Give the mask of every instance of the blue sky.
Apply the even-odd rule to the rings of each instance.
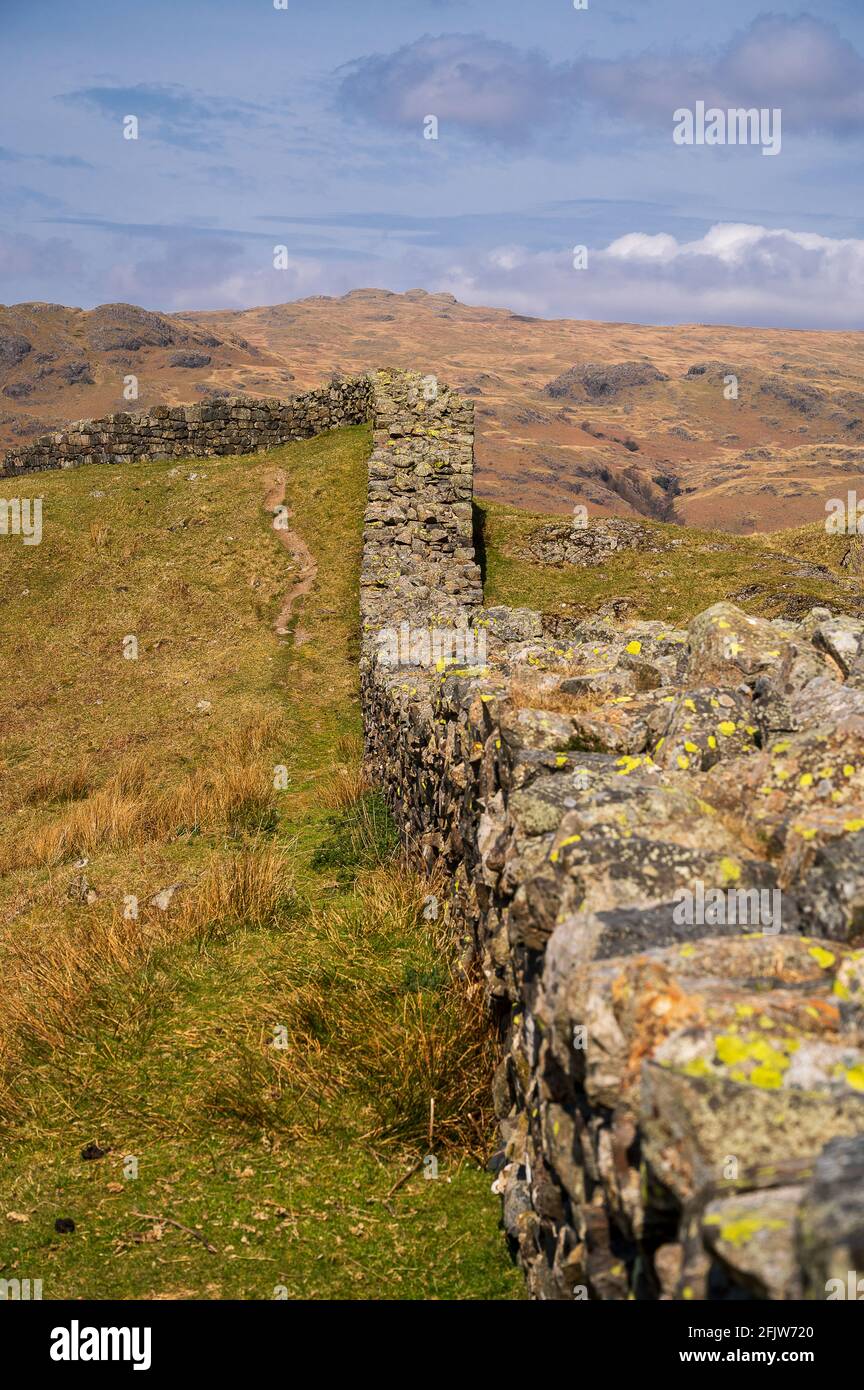
[[[446,290],[471,303],[499,304],[528,314],[663,323],[686,322],[860,328],[864,319],[864,219],[860,169],[864,122],[864,3],[826,0],[810,9],[684,0],[592,0],[580,11],[568,0],[288,0],[281,10],[270,0],[0,0],[4,82],[0,97],[0,301],[44,300],[82,305],[122,299],[165,310],[242,307],[369,286]],[[774,158],[757,146],[677,145],[672,138],[674,111],[710,106],[781,109],[783,146]],[[123,139],[124,117],[138,118],[138,140]],[[424,139],[424,117],[436,116],[438,139]],[[575,246],[587,246],[587,266],[574,269]],[[275,246],[287,247],[284,265],[274,267]]]

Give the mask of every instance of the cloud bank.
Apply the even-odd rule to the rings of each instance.
[[[675,107],[694,105],[698,99],[717,107],[782,107],[787,128],[851,136],[864,130],[864,59],[830,22],[808,15],[792,16],[762,15],[717,51],[659,53],[651,51],[617,59],[585,59],[554,64],[543,55],[477,34],[426,35],[392,52],[359,58],[341,69],[337,103],[344,112],[390,127],[418,126],[431,113],[464,135],[519,144],[573,124],[583,111],[666,133]]]
[[[181,241],[168,229],[107,229],[104,254],[75,267],[97,303],[108,297],[128,299],[156,309],[235,308],[282,302],[312,294],[341,294],[361,284],[400,291],[421,283],[430,290],[445,290],[470,303],[494,305],[537,316],[668,324],[682,322],[832,329],[864,329],[864,241],[746,223],[717,223],[698,238],[683,241],[667,233],[629,232],[603,245],[588,247],[587,269],[574,269],[574,247],[537,251],[518,244],[463,248],[459,252],[392,239],[386,258],[370,258],[360,274],[354,251],[331,246],[323,256],[310,247],[292,247],[285,271],[274,270],[269,236],[259,233],[252,239],[187,229]],[[67,243],[0,237],[0,299],[12,284],[68,269],[71,249]]]
[[[712,226],[701,238],[683,242],[668,234],[627,233],[601,248],[589,249],[587,269],[574,270],[572,251],[531,253],[517,246],[499,247],[472,263],[453,266],[448,284],[437,285],[472,302],[496,303],[538,315],[659,323],[690,321],[785,327],[853,329],[864,328],[864,240],[831,238],[816,234],[749,224],[719,224]]]

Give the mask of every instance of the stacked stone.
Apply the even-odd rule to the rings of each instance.
[[[369,629],[407,619],[429,626],[440,613],[452,624],[461,620],[460,615],[482,603],[482,579],[474,558],[472,512],[473,478],[473,402],[462,400],[431,376],[410,373],[379,371],[372,376],[374,433],[365,521],[360,610]]]
[[[43,436],[26,448],[7,452],[0,467],[0,476],[10,476],[42,470],[98,464],[115,464],[144,458],[161,459],[249,453],[369,419],[372,395],[368,376],[336,380],[322,388],[283,401],[241,396],[193,405],[159,406],[138,414],[117,413],[98,419],[75,422],[65,431]]]
[[[658,532],[638,522],[620,518],[591,519],[583,526],[566,523],[551,523],[534,531],[526,541],[523,551],[524,557],[536,563],[553,566],[565,564],[583,567],[594,567],[602,565],[615,555],[627,551],[659,553],[682,544],[677,540],[667,540]]]
[[[757,621],[727,603],[713,606],[680,632],[657,623],[574,622],[565,637],[533,611],[488,608],[473,619],[488,626],[488,659],[483,669],[392,670],[375,656],[375,627],[398,613],[426,622],[436,597],[429,545],[416,552],[404,537],[388,598],[384,524],[397,533],[407,520],[405,474],[397,465],[405,440],[404,382],[376,387],[377,446],[370,475],[367,575],[363,692],[368,758],[410,845],[451,874],[453,915],[482,969],[502,1027],[503,1051],[492,1089],[502,1131],[496,1187],[502,1194],[505,1230],[535,1298],[821,1298],[864,1262],[864,842],[864,625],[815,609],[802,623]],[[740,923],[714,908],[683,921],[680,906],[712,892],[724,903],[759,905],[759,916]],[[439,500],[436,517],[445,564],[467,565],[456,553]]]

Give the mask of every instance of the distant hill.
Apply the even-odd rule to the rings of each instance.
[[[141,407],[161,401],[180,403],[228,391],[275,396],[313,387],[335,371],[353,372],[384,364],[402,367],[428,366],[477,402],[477,491],[482,497],[539,511],[567,513],[580,502],[592,513],[660,519],[742,533],[791,527],[824,518],[826,499],[864,491],[864,338],[860,333],[808,332],[687,325],[666,327],[535,319],[500,309],[466,306],[450,295],[361,289],[339,298],[320,297],[246,310],[160,315],[123,304],[88,311],[33,304],[0,308],[0,447],[11,447],[47,427],[136,405],[123,399],[124,376],[138,376]]]

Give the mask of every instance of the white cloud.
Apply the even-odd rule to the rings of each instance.
[[[377,54],[352,61],[341,70],[339,101],[344,110],[392,126],[419,126],[426,115],[435,114],[443,124],[489,139],[506,139],[517,143],[527,139],[532,131],[557,122],[567,112],[571,70],[567,65],[554,65],[541,53],[523,50],[483,34],[426,35],[389,54]]]
[[[541,252],[511,241],[486,249],[444,250],[393,239],[385,260],[371,261],[363,270],[363,283],[399,291],[417,283],[432,291],[445,290],[470,303],[494,305],[535,316],[654,323],[699,322],[801,328],[864,329],[864,241],[747,223],[717,223],[692,240],[634,230],[602,246],[589,245],[587,269],[574,269],[572,245]],[[178,310],[279,303],[313,294],[339,295],[359,285],[356,259],[294,254],[286,271],[272,269],[272,247],[264,238],[247,245],[227,237],[203,238],[156,248],[151,243],[114,237],[99,261],[75,268],[94,303],[113,298],[143,303],[146,307]],[[12,284],[27,297],[37,297],[30,284],[67,269],[78,253],[67,243],[0,237],[0,284]]]
[[[864,58],[832,23],[811,15],[762,14],[719,49],[662,51],[658,49],[613,59],[582,58],[553,62],[540,52],[522,49],[480,33],[426,35],[392,52],[358,58],[339,70],[338,102],[343,110],[391,127],[418,126],[427,113],[476,138],[522,144],[541,134],[570,126],[586,105],[609,117],[666,133],[675,109],[703,99],[708,107],[782,108],[784,128],[849,136],[864,128]]]
[[[459,263],[436,277],[435,289],[446,289],[470,302],[496,304],[536,315],[664,323],[692,321],[812,328],[864,328],[864,240],[837,239],[806,232],[737,223],[713,225],[701,238],[683,242],[667,234],[628,233],[603,248],[589,248],[587,270],[574,270],[571,251],[534,253],[510,245]]]
[[[673,236],[666,234],[629,233],[619,238],[608,246],[605,253],[610,257],[632,261],[646,261],[669,260],[673,258],[678,248],[678,243]]]

